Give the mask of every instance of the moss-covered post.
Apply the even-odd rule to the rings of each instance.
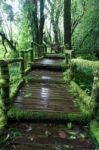
[[[41,45],[40,48],[40,57],[42,57],[43,53],[43,45]]]
[[[40,54],[39,50],[40,51],[38,44],[37,46],[37,58],[39,58]]]
[[[70,66],[70,77],[72,81],[75,77],[76,72],[77,68],[77,66],[76,65],[71,63]]]
[[[30,54],[30,60],[32,63],[34,59],[33,56],[33,49],[31,49]]]
[[[42,46],[42,54],[43,58],[45,54],[45,49],[43,44]]]
[[[4,104],[5,113],[6,112],[7,112],[9,108],[10,102],[9,98],[10,100],[10,95],[9,97],[10,93],[10,83],[9,74],[9,70],[8,63],[6,61],[2,60],[1,62],[0,60],[1,66],[1,77],[4,83],[3,84],[1,90],[1,98]]]
[[[95,101],[96,107],[97,110],[97,104],[99,104],[99,68],[96,72],[95,70],[94,77],[93,84],[91,97],[93,102],[94,101]]]
[[[48,46],[44,45],[45,49],[45,54],[44,54],[46,57],[47,53],[47,47]]]
[[[22,77],[24,77],[25,65],[24,59],[25,61],[24,56],[24,51],[21,51],[20,53],[20,57],[24,60],[21,61],[21,73]]]
[[[68,65],[69,61],[69,56],[65,51],[65,57],[66,65]]]
[[[33,50],[33,42],[31,42],[31,47],[30,56],[30,60],[32,63],[34,59]]]

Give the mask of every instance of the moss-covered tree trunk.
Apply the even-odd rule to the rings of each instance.
[[[71,49],[71,0],[64,0],[64,44],[68,47],[66,48]]]
[[[44,23],[45,19],[44,14],[44,6],[45,0],[40,0],[40,20],[39,33],[39,43],[42,44],[43,40],[43,35]]]
[[[31,28],[33,25],[33,36],[32,34],[33,38],[33,41],[37,43],[39,43],[39,35],[38,22],[37,11],[38,13],[37,9],[38,11],[38,7],[37,0],[33,0],[32,3],[33,1],[33,7],[32,11],[33,9],[32,14],[32,19],[31,17],[32,21]]]

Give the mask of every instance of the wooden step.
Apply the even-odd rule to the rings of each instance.
[[[67,66],[63,65],[65,66],[61,65],[57,65],[45,64],[36,63],[34,64],[35,63],[30,63],[30,64],[33,70],[34,69],[38,69],[43,70],[41,69],[46,70],[53,70],[62,71],[66,70]]]
[[[53,59],[64,59],[66,57],[62,54],[48,54],[44,57],[46,58]]]
[[[10,150],[14,150],[14,148],[17,150],[95,150],[95,147],[87,137],[87,136],[83,139],[79,137],[81,130],[79,126],[78,126],[75,128],[73,125],[72,129],[70,129],[66,128],[66,125],[60,124],[54,124],[38,123],[32,124],[34,123],[29,123],[25,122],[23,123],[19,122],[21,123],[12,123],[11,126],[11,131],[9,130],[12,134],[13,137],[13,133],[15,135],[18,131],[20,134],[20,136],[16,137],[14,137],[10,145]],[[74,139],[72,139],[73,136],[70,136],[75,133],[77,134],[77,135],[73,137],[77,137]],[[78,130],[76,130],[77,127]],[[80,132],[78,132],[79,130]],[[84,130],[83,132],[85,132]]]

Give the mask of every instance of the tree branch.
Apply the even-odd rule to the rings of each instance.
[[[13,41],[11,41],[7,38],[5,34],[0,32],[0,35],[2,39],[3,40],[7,43],[12,50],[16,51],[16,47],[17,46],[13,45]]]

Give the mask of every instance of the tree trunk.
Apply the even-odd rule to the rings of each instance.
[[[64,0],[64,44],[68,47],[66,48],[71,49],[71,0]]]
[[[39,33],[39,43],[42,44],[43,40],[43,36],[44,22],[45,21],[44,14],[44,4],[45,0],[40,0],[40,20]]]
[[[32,24],[34,28],[33,29],[33,34],[34,32],[33,37],[33,41],[37,43],[39,43],[39,36],[38,23],[37,11],[38,7],[37,4],[37,0],[33,0],[33,7],[32,18],[33,16],[32,20],[33,18],[32,22],[33,20]]]

